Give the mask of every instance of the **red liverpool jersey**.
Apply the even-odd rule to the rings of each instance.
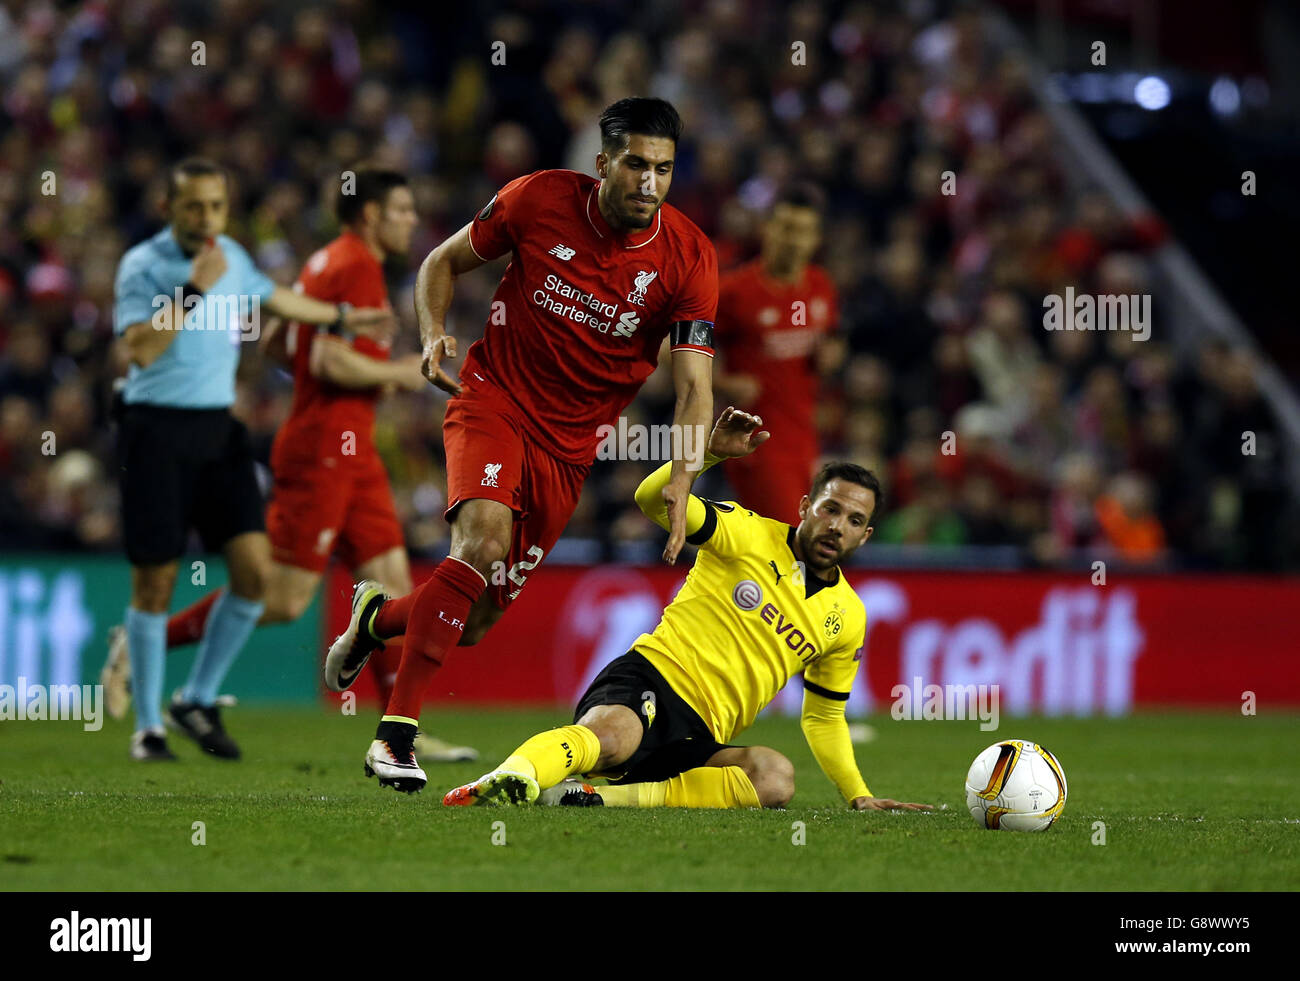
[[[483,339],[470,346],[459,376],[470,389],[478,380],[497,387],[520,406],[531,434],[559,459],[584,464],[594,460],[601,425],[613,424],[657,365],[660,346],[675,321],[714,321],[718,297],[717,260],[712,244],[682,212],[664,203],[647,229],[627,234],[610,227],[597,209],[598,179],[567,170],[544,170],[516,179],[502,188],[470,224],[470,247],[486,261],[511,251],[512,257],[493,298]],[[711,349],[688,344],[682,346],[712,354]]]
[[[279,464],[305,463],[338,466],[373,455],[374,406],[380,392],[378,388],[362,389],[344,388],[312,375],[310,368],[311,347],[321,327],[292,321],[287,325],[286,348],[293,361],[294,397],[288,419],[277,433],[272,452],[272,466],[279,471]],[[381,264],[358,236],[349,230],[309,257],[295,285],[295,290],[329,303],[347,302],[356,307],[381,307],[387,305],[388,297]],[[358,336],[350,342],[357,352],[383,361],[389,358],[390,343]]]
[[[726,371],[754,375],[762,386],[756,405],[742,407],[763,417],[765,428],[787,445],[816,443],[814,412],[819,380],[813,357],[818,338],[834,329],[838,317],[835,287],[822,268],[808,264],[799,283],[784,283],[765,275],[759,258],[722,276],[715,343],[726,359]]]

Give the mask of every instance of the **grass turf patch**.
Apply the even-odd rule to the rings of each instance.
[[[74,722],[0,724],[0,882],[6,890],[1200,890],[1283,890],[1300,888],[1300,793],[1293,751],[1300,742],[1300,717],[1294,715],[1144,714],[1118,719],[1022,719],[1005,721],[997,733],[981,732],[975,722],[897,722],[885,716],[869,719],[876,737],[856,750],[867,782],[878,796],[948,806],[934,813],[850,813],[816,765],[794,719],[762,719],[741,741],[775,747],[794,760],[797,794],[786,811],[739,811],[442,807],[441,793],[488,770],[530,734],[569,721],[563,711],[430,711],[424,721],[435,734],[480,748],[478,763],[426,765],[430,786],[413,798],[380,789],[361,772],[374,718],[341,716],[316,709],[241,706],[226,712],[227,726],[245,752],[238,764],[208,758],[179,734],[169,736],[178,764],[140,764],[127,759],[128,724],[110,722],[93,734]],[[1057,754],[1069,780],[1070,797],[1059,823],[1043,834],[992,833],[978,828],[964,807],[963,777],[976,753],[999,738],[1033,738]],[[1093,844],[1102,821],[1106,844]],[[200,821],[206,844],[194,845]]]

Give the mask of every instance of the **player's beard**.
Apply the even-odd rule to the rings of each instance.
[[[644,230],[651,225],[660,206],[660,201],[656,203],[643,218],[640,213],[632,210],[629,198],[629,205],[627,209],[618,211],[619,219],[625,229],[632,231]]]
[[[822,579],[828,578],[830,573],[844,560],[848,553],[843,547],[841,542],[829,541],[836,550],[835,554],[829,558],[823,555],[819,546],[820,539],[801,535],[798,540],[805,559],[805,565],[810,573]]]

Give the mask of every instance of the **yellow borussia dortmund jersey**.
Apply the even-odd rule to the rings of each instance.
[[[703,524],[686,541],[701,547],[686,581],[652,633],[641,635],[632,647],[641,652],[706,723],[717,741],[727,743],[747,727],[793,676],[803,670],[806,690],[841,702],[847,698],[856,673],[866,625],[865,607],[840,572],[832,584],[805,575],[793,552],[794,530],[788,525],[744,509],[737,504],[703,501],[706,511]]]

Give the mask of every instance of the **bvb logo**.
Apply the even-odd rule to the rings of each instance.
[[[832,640],[838,635],[842,628],[842,620],[838,612],[833,611],[827,617],[824,623],[825,636],[828,640]]]

